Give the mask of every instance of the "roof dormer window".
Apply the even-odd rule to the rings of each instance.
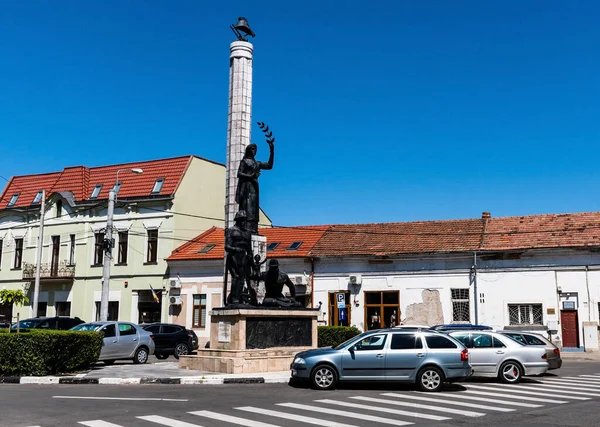
[[[7,206],[7,207],[11,207],[15,205],[17,201],[20,194],[21,193],[15,193],[11,198]]]
[[[32,204],[36,204],[40,203],[43,194],[43,190],[40,190],[36,195],[34,199],[33,200]]]
[[[103,185],[101,184],[97,184],[94,188],[90,197],[90,199],[96,199],[98,196],[101,190]]]
[[[152,190],[151,194],[159,194],[162,189],[165,180],[164,178],[161,178],[157,179]]]

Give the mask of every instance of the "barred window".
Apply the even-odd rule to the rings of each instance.
[[[451,294],[453,313],[453,322],[470,322],[470,293],[468,288],[459,288],[455,289],[451,289]]]
[[[509,325],[543,325],[543,317],[542,304],[508,304],[509,318]]]

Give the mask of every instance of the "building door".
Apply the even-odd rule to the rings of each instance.
[[[578,332],[578,321],[577,310],[561,310],[561,319],[562,339],[562,343],[563,347],[579,347]]]
[[[371,330],[396,326],[399,324],[400,311],[399,308],[399,291],[376,291],[374,292],[365,292],[365,330]]]
[[[351,296],[349,291],[335,291],[329,293],[329,326],[350,326],[351,304]],[[339,297],[343,302],[337,300]]]
[[[151,290],[140,290],[138,293],[138,324],[158,322],[161,322],[162,304],[162,290],[156,290],[154,291],[157,297],[155,299]]]
[[[59,256],[60,244],[60,236],[52,236],[52,246],[51,269],[51,277],[57,277],[58,275]]]

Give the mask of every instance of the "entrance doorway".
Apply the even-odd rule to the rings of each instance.
[[[162,290],[156,290],[154,291],[157,297],[158,302],[155,300],[151,290],[140,290],[138,293],[138,324],[158,322],[161,322],[162,304]]]
[[[561,310],[561,319],[562,339],[562,343],[563,347],[579,347],[578,320],[577,310]]]
[[[399,304],[399,291],[376,291],[374,292],[365,292],[365,330],[370,330],[391,327],[398,325],[400,313]]]
[[[329,293],[329,326],[349,326],[351,321],[350,319],[351,313],[351,296],[349,291],[335,291]],[[337,298],[338,293],[343,301],[339,303],[344,305],[343,309],[338,306]]]

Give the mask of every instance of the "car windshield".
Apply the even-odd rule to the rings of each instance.
[[[367,334],[366,332],[351,338],[344,342],[332,348],[336,350],[343,348],[353,341],[357,341],[361,339],[360,338]]]
[[[40,324],[42,320],[40,319],[24,319],[26,320],[21,320],[18,324],[19,328],[35,328]],[[17,329],[17,323],[14,323],[11,327],[11,329]]]
[[[102,327],[104,325],[100,324],[91,323],[89,324],[81,324],[71,328],[71,330],[78,331],[94,331]]]

